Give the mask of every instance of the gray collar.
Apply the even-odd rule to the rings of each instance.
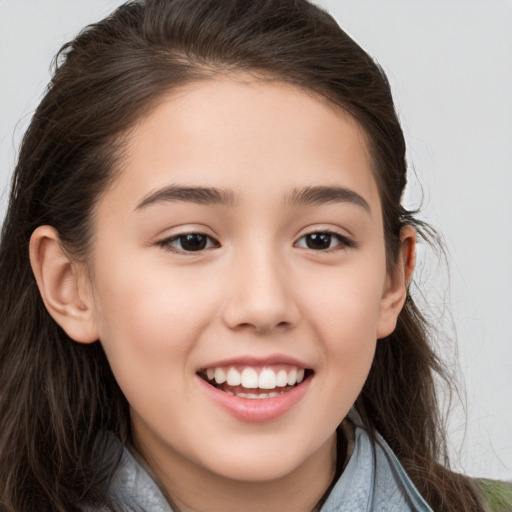
[[[374,444],[364,429],[358,414],[353,409],[348,415],[355,428],[354,450],[347,465],[320,511],[323,512],[432,512],[432,510],[419,493],[385,440],[377,432]]]

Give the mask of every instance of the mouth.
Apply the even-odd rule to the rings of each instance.
[[[270,399],[278,397],[291,391],[305,381],[310,379],[314,373],[311,369],[285,364],[256,366],[235,365],[226,367],[211,367],[198,370],[197,375],[210,385],[228,395],[253,400]]]

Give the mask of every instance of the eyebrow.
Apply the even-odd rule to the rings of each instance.
[[[234,203],[235,197],[232,191],[211,187],[197,187],[171,185],[148,194],[137,206],[136,210],[143,209],[153,204],[171,202],[189,202],[206,205],[230,205]]]
[[[354,191],[345,187],[325,186],[312,186],[303,188],[296,188],[290,195],[288,199],[292,205],[309,206],[330,203],[351,203],[361,207],[371,215],[371,209],[369,203],[360,195]]]
[[[150,193],[137,205],[136,210],[143,209],[154,204],[170,202],[190,202],[205,205],[233,205],[235,201],[235,195],[232,191],[213,187],[170,185]],[[310,206],[328,203],[351,203],[361,207],[371,215],[371,209],[368,202],[360,195],[354,191],[345,187],[323,186],[311,186],[302,188],[295,188],[286,200],[294,206]]]

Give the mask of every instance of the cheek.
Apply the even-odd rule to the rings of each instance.
[[[368,308],[357,306],[353,302],[345,303],[338,301],[338,309],[324,310],[324,320],[318,330],[321,334],[323,343],[322,348],[322,362],[319,368],[319,374],[325,376],[323,392],[320,394],[322,403],[318,405],[332,419],[327,423],[337,425],[344,418],[357,399],[369,374],[374,357],[377,342],[376,329],[376,319],[378,308],[373,305],[373,312]]]
[[[117,271],[107,272],[97,277],[95,294],[96,318],[100,339],[115,374],[120,381],[135,375],[141,379],[145,376],[155,376],[162,372],[169,378],[169,366],[173,366],[173,373],[182,374],[189,369],[186,365],[188,354],[193,351],[202,333],[215,313],[215,305],[211,294],[207,288],[201,286],[201,281],[185,282],[175,274],[171,276],[169,271],[159,271],[154,267],[150,268],[147,264],[136,267],[144,269],[133,273],[126,268],[118,267]]]
[[[336,270],[317,272],[315,276],[310,275],[309,283],[304,283],[301,302],[304,310],[326,341],[333,348],[337,347],[341,340],[348,345],[354,344],[358,345],[361,341],[376,338],[379,315],[386,279],[384,257],[380,265],[372,264],[371,258],[361,258],[353,263]]]
[[[191,354],[200,346],[201,337],[215,312],[211,294],[198,283],[181,283],[179,277],[173,276],[172,283],[166,272],[156,272],[154,267],[143,272],[132,273],[117,271],[98,276],[96,290],[100,339],[115,377],[131,407],[150,424],[161,422],[170,426],[176,410],[185,410],[194,395],[189,376],[193,371]]]
[[[321,325],[317,325],[317,330],[320,334],[323,344],[324,366],[328,368],[333,381],[340,393],[349,395],[358,394],[366,378],[373,360],[377,339],[378,311],[378,300],[370,301],[359,301],[355,294],[350,297],[345,297],[337,301],[336,306],[331,302],[329,308],[325,307],[317,318],[322,318]]]
[[[339,403],[341,408],[339,414],[344,415],[357,397],[368,375],[374,356],[377,340],[380,306],[386,277],[385,264],[372,266],[367,261],[361,260],[356,264],[340,269],[338,273],[323,277],[318,275],[314,287],[309,288],[308,301],[304,308],[307,313],[309,322],[316,337],[318,350],[322,363],[320,368],[328,378],[329,393],[326,398],[325,406],[329,408],[328,395],[330,395],[331,403]]]

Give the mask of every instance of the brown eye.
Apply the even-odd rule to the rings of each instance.
[[[296,246],[317,251],[323,251],[352,246],[352,244],[349,239],[339,234],[331,232],[315,232],[302,236],[296,244]]]
[[[183,235],[177,238],[180,242],[182,249],[188,251],[199,251],[205,249],[207,245],[208,239],[206,236],[198,233],[190,233],[192,234]]]
[[[330,248],[333,237],[334,236],[326,233],[313,233],[305,237],[306,245],[309,249],[324,250]]]
[[[214,247],[218,247],[218,243],[209,236],[201,233],[187,233],[175,236],[162,241],[160,244],[167,249],[174,252],[197,252]]]

